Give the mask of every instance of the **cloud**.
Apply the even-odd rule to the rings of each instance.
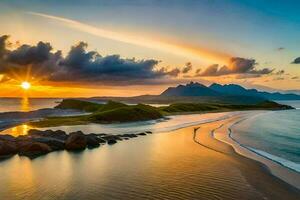
[[[160,78],[166,75],[173,75],[172,72],[161,71],[155,70],[155,68],[159,62],[159,61],[151,59],[147,60],[124,59],[117,55],[101,56],[98,52],[94,51],[86,51],[87,43],[81,42],[77,45],[73,46],[67,56],[61,60],[59,64],[61,70],[52,75],[50,79],[57,81],[64,81],[69,79],[72,80],[75,78],[84,81],[84,80],[91,81],[104,81],[108,82],[113,81],[117,82],[122,80],[133,81]]]
[[[3,56],[6,52],[6,44],[9,37],[8,35],[4,35],[0,37],[0,58],[4,57]]]
[[[13,74],[25,74],[30,67],[31,75],[50,81],[63,82],[75,82],[102,83],[118,85],[131,84],[147,84],[156,83],[168,77],[177,77],[181,72],[178,68],[170,69],[165,68],[157,69],[160,61],[155,60],[153,59],[141,60],[122,58],[118,55],[101,56],[97,51],[87,51],[88,43],[80,42],[72,47],[66,56],[62,56],[61,51],[54,51],[50,43],[40,42],[36,45],[22,45],[14,50],[8,50],[6,44],[9,36],[2,36],[0,39],[0,48],[1,52],[0,63],[0,74],[3,74],[2,79],[6,81],[7,77],[14,79]],[[184,71],[190,71],[189,67],[188,68]],[[16,73],[11,74],[12,71]]]
[[[299,79],[299,77],[297,76],[295,76],[290,79],[296,80],[294,79]]]
[[[191,45],[182,41],[172,40],[170,38],[162,39],[161,37],[157,38],[143,36],[133,33],[129,34],[124,32],[105,29],[100,28],[93,26],[74,20],[57,16],[34,12],[27,12],[26,14],[47,19],[61,23],[70,28],[99,37],[135,45],[152,49],[154,49],[166,52],[173,54],[200,60],[203,61],[224,62],[230,58],[231,56],[221,51],[211,49],[199,46]]]
[[[269,74],[274,70],[272,69],[266,68],[260,69],[256,69],[256,65],[257,65],[256,61],[253,59],[249,59],[238,57],[232,57],[229,62],[228,65],[220,66],[216,64],[211,65],[204,70],[201,74],[197,74],[200,76],[218,76],[236,74],[254,74],[259,76],[262,75]]]
[[[192,70],[192,66],[191,62],[187,62],[183,69],[182,68],[182,72],[181,73],[185,74]]]
[[[237,79],[245,79],[254,78],[258,78],[262,76],[259,74],[238,74],[234,77]]]
[[[26,74],[27,72],[32,70],[34,72],[30,75],[35,75],[44,76],[48,76],[52,73],[58,70],[58,63],[62,58],[60,51],[52,52],[52,46],[48,43],[40,42],[36,45],[31,46],[29,45],[22,45],[14,50],[9,50],[7,47],[9,37],[5,35],[5,36],[0,37],[0,53],[1,51],[0,60],[0,73],[4,75],[6,79],[9,78],[14,78],[15,74],[22,75]]]
[[[295,60],[290,63],[292,64],[300,64],[300,57],[298,57],[294,59]]]

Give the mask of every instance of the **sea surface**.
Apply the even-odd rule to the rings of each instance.
[[[296,109],[292,110],[276,111],[271,111],[265,112],[243,121],[233,127],[231,137],[241,144],[241,145],[258,154],[291,169],[300,173],[300,101],[280,101],[279,103],[293,106]]]
[[[13,112],[17,111],[26,112],[40,109],[45,108],[52,108],[58,104],[62,99],[56,98],[31,98],[33,99],[27,98],[0,98],[0,113],[7,112]]]

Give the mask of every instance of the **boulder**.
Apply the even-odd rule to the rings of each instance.
[[[107,142],[110,146],[111,145],[117,143],[117,141],[113,139],[108,139]]]
[[[104,135],[106,136],[102,136],[101,138],[107,141],[110,140],[120,140],[121,142],[122,138],[120,136],[114,135]]]
[[[0,140],[0,156],[7,156],[16,154],[18,151],[18,150],[17,146],[15,142],[8,141],[4,141]]]
[[[70,150],[82,150],[86,148],[87,144],[87,140],[85,136],[81,131],[76,131],[78,132],[74,132],[70,133],[65,143],[65,149]]]
[[[46,144],[30,141],[32,142],[27,141],[29,142],[22,142],[22,144],[19,144],[19,155],[26,156],[32,158],[45,154],[46,154],[52,151],[52,149]]]
[[[146,133],[139,133],[136,135],[145,136],[146,136]]]
[[[65,144],[64,141],[54,138],[44,137],[40,137],[38,138],[34,138],[32,139],[33,141],[45,144],[47,144],[53,151],[62,150],[65,148]]]
[[[90,148],[95,148],[100,146],[100,138],[97,137],[97,136],[90,134],[91,135],[86,135],[87,147]]]
[[[6,141],[15,142],[16,140],[16,138],[10,135],[0,135],[0,141]]]
[[[28,135],[31,137],[49,137],[58,139],[62,140],[66,140],[68,136],[64,131],[60,130],[52,131],[54,130],[46,130],[44,131],[35,129],[31,129],[28,131]]]
[[[148,134],[152,134],[152,131],[144,131]]]

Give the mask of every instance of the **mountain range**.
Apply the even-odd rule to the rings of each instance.
[[[214,83],[209,86],[208,87],[200,83],[195,82],[191,82],[185,85],[179,85],[176,87],[169,87],[168,89],[161,93],[161,96],[194,96],[192,97],[199,96],[197,97],[206,96],[241,96],[254,97],[261,98],[269,100],[300,100],[300,95],[289,93],[291,94],[285,94],[277,92],[271,93],[272,92],[259,91],[255,89],[247,89],[239,85],[235,84],[230,84],[222,85],[215,83]]]

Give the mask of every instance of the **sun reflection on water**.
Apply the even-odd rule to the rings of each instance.
[[[12,128],[4,130],[5,131],[0,132],[0,134],[8,134],[16,137],[20,135],[27,135],[29,130],[33,128],[33,127],[30,126],[26,124],[21,124],[23,125],[16,126]]]
[[[27,96],[23,96],[23,98],[21,100],[21,111],[24,112],[28,112],[30,109],[30,102],[28,97]]]

